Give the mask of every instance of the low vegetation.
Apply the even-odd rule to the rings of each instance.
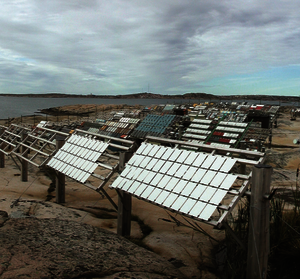
[[[270,203],[270,251],[268,263],[268,271],[267,278],[298,278],[298,267],[300,260],[300,197],[299,188],[294,189],[293,203],[291,204],[286,201],[283,195],[275,195]],[[232,237],[230,234],[226,234],[226,240],[220,247],[219,252],[226,250],[226,256],[223,257],[223,262],[220,263],[222,278],[246,278],[247,258],[247,251],[240,246]],[[230,220],[230,225],[235,233],[247,249],[248,241],[249,213],[249,201],[245,200],[244,204],[239,207],[237,217]]]

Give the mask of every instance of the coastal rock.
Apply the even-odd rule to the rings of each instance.
[[[170,263],[159,256],[136,245],[114,234],[102,229],[72,221],[53,219],[21,218],[15,219],[8,219],[0,229],[0,251],[1,257],[0,274],[1,278],[114,278],[183,278],[179,271]]]

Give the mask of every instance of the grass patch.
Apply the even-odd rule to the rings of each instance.
[[[268,271],[267,278],[298,278],[300,257],[300,194],[298,189],[293,191],[293,204],[287,204],[283,197],[277,195],[270,201],[270,252],[268,262]],[[246,278],[247,260],[247,252],[233,239],[231,235],[226,232],[226,237],[225,242],[220,245],[217,254],[223,252],[223,256],[219,264],[221,270],[220,273],[221,278],[237,278],[239,279]],[[248,243],[249,215],[250,204],[248,200],[238,208],[238,213],[236,218],[232,218],[228,220],[230,226],[245,246],[247,249]]]

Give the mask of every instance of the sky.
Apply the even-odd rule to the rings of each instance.
[[[0,2],[0,93],[42,93],[53,92],[79,94],[114,95],[147,92],[172,95],[193,92],[201,92],[219,95],[275,95],[300,96],[300,1],[292,0],[149,0],[12,0]]]

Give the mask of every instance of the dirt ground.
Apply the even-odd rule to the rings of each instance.
[[[109,201],[98,193],[70,179],[66,179],[66,204],[55,204],[55,192],[48,193],[51,180],[34,166],[29,166],[29,177],[27,182],[21,182],[19,169],[10,157],[6,157],[5,168],[0,169],[0,210],[7,212],[10,218],[14,219],[34,217],[40,219],[56,219],[76,222],[107,230],[115,234],[117,230],[117,215]],[[218,242],[224,240],[224,231],[216,230],[210,226],[199,222],[196,223],[218,241],[211,239],[201,233],[184,226],[178,226],[172,222],[166,222],[171,220],[167,212],[161,208],[138,199],[133,198],[132,212],[133,216],[131,237],[131,241],[146,247],[166,261],[172,264],[173,268],[186,278],[218,278],[218,272],[213,250]],[[266,163],[273,167],[272,186],[282,190],[294,187],[297,183],[296,171],[300,163],[300,156],[299,146],[293,145],[293,140],[299,137],[300,125],[300,120],[291,121],[288,112],[278,118],[278,128],[273,128],[273,144],[289,146],[285,148],[276,148],[266,149],[267,157]],[[117,202],[117,194],[106,186],[107,193]],[[8,267],[3,270],[3,275],[13,268]],[[151,278],[143,276],[135,278]],[[179,220],[185,221],[178,216]]]

